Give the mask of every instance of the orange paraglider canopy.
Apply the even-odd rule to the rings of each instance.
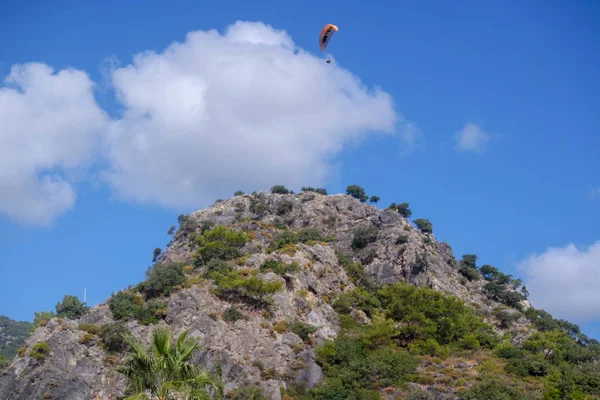
[[[319,39],[319,45],[322,51],[325,51],[325,47],[326,48],[328,43],[333,35],[338,30],[337,26],[336,26],[332,24],[326,24],[321,31]]]

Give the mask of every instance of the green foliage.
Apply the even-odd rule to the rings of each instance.
[[[267,247],[267,252],[272,252],[279,249],[283,248],[287,245],[301,243],[306,243],[312,241],[327,241],[331,238],[326,238],[322,236],[321,232],[317,229],[311,228],[295,231],[297,232],[290,231],[286,231],[278,233],[272,240],[268,248]]]
[[[111,353],[124,351],[128,349],[128,344],[124,340],[124,336],[130,333],[126,326],[122,322],[118,321],[119,322],[110,323],[103,325],[100,330],[99,335],[102,342],[106,349]]]
[[[504,304],[508,306],[516,309],[522,312],[522,305],[519,303],[525,298],[521,294],[515,291],[509,290],[505,290],[503,285],[498,284],[494,282],[489,282],[484,285],[483,289],[487,297],[493,300]]]
[[[368,227],[364,227],[360,228],[355,231],[353,240],[351,245],[353,250],[357,251],[367,246],[368,244],[373,243],[377,240],[377,228],[370,226]]]
[[[70,295],[64,295],[62,302],[57,303],[55,307],[57,316],[62,318],[75,319],[79,318],[85,314],[89,311],[89,307],[80,301],[76,296]]]
[[[467,344],[470,348],[474,343],[460,343],[468,333],[473,333],[478,343],[483,347],[492,348],[496,341],[491,327],[483,322],[472,309],[466,306],[463,301],[453,296],[449,296],[433,289],[423,288],[405,284],[386,285],[377,291],[377,297],[384,308],[386,317],[402,323],[403,326],[399,329],[397,337],[400,343],[405,345],[417,340],[435,339],[441,345],[456,343],[463,347]]]
[[[303,187],[301,189],[302,192],[315,192],[323,195],[327,195],[328,193],[326,189],[322,188]]]
[[[4,316],[0,316],[0,356],[5,356],[9,359],[12,359],[17,353],[19,347],[23,345],[29,333],[34,326],[31,322],[21,321],[16,321]]]
[[[218,272],[222,274],[227,274],[228,272],[233,270],[233,266],[228,262],[223,260],[217,259],[213,259],[205,265],[204,275],[206,278],[210,278],[210,274],[214,271]]]
[[[266,212],[268,208],[268,206],[267,202],[263,199],[258,199],[257,196],[253,196],[251,199],[249,208],[251,212],[255,214],[259,217],[263,217]]]
[[[276,211],[278,215],[283,215],[288,213],[292,211],[293,209],[293,202],[289,200],[283,200],[277,204],[277,208]]]
[[[360,340],[343,333],[334,340],[330,340],[315,350],[316,361],[320,364],[327,379],[316,386],[310,393],[312,399],[347,399],[359,391],[375,391],[387,386],[397,385],[406,381],[409,374],[414,373],[418,364],[417,359],[402,349],[392,346],[370,349]]]
[[[94,335],[98,334],[100,331],[100,326],[92,324],[86,323],[79,323],[78,328],[79,329]]]
[[[355,285],[362,286],[370,290],[374,289],[376,285],[374,281],[364,270],[362,265],[353,261],[351,257],[341,252],[337,252],[337,256],[339,264],[345,271]]]
[[[419,230],[423,233],[432,233],[433,231],[432,223],[427,219],[417,219],[413,221]]]
[[[244,195],[244,192],[242,190],[238,190],[234,192],[234,196],[240,196]]]
[[[409,240],[408,235],[404,234],[400,234],[397,238],[395,242],[396,245],[399,245],[408,243]]]
[[[395,212],[397,208],[399,214],[400,214],[405,218],[409,218],[412,216],[412,212],[410,208],[409,207],[409,203],[403,203],[397,204],[393,202],[392,202],[388,208],[389,209]]]
[[[290,191],[283,185],[276,185],[272,187],[271,188],[271,193],[274,194],[290,194]]]
[[[473,254],[466,254],[463,255],[458,267],[458,272],[465,277],[470,281],[477,280],[481,277],[478,271],[477,266],[477,255]]]
[[[369,202],[372,204],[377,204],[375,203],[379,202],[380,198],[377,196],[372,196],[369,198]]]
[[[168,235],[172,235],[174,232],[176,228],[173,224],[172,227],[171,225],[167,233]]]
[[[39,312],[35,312],[34,315],[34,327],[36,328],[40,326],[44,326],[49,320],[57,316],[56,315],[53,311],[41,311]]]
[[[269,302],[271,296],[282,289],[283,283],[279,281],[269,282],[263,280],[255,276],[244,277],[239,271],[230,271],[226,275],[215,271],[210,274],[210,278],[214,280],[217,286],[215,293],[220,296],[245,299],[251,302],[259,305],[263,305]]]
[[[514,313],[510,313],[498,307],[498,308],[494,309],[493,314],[499,321],[502,328],[505,329],[509,328],[520,316],[520,314]]]
[[[253,386],[244,386],[239,388],[234,391],[234,395],[230,398],[233,400],[267,400],[267,398],[262,394],[262,390],[260,386],[251,385]]]
[[[289,264],[279,261],[270,259],[264,262],[260,267],[261,271],[266,271],[270,270],[275,273],[279,275],[284,275],[288,273],[293,273],[298,271],[299,267],[298,263],[294,262]]]
[[[123,291],[115,294],[108,300],[109,308],[115,319],[124,321],[134,318],[142,325],[146,325],[155,323],[164,316],[166,309],[166,305],[156,299],[152,299],[146,303],[141,295],[132,293],[128,291]]]
[[[153,252],[153,255],[152,262],[156,262],[162,251],[160,248],[155,248]]]
[[[346,189],[346,194],[358,199],[362,202],[366,202],[369,198],[366,194],[364,189],[360,186],[356,185],[348,185]]]
[[[244,315],[235,307],[228,307],[223,313],[223,320],[233,322],[244,319]]]
[[[528,393],[521,389],[516,388],[499,379],[486,377],[483,380],[472,387],[459,398],[462,400],[513,400],[517,399],[521,400],[532,400],[536,398],[533,394]]]
[[[11,360],[2,354],[0,354],[0,371],[1,371],[10,365]]]
[[[341,293],[333,304],[334,309],[341,314],[350,314],[353,308],[361,310],[369,317],[372,318],[377,310],[381,307],[381,303],[377,297],[372,293],[361,287],[358,287],[351,291]]]
[[[480,272],[484,279],[485,279],[489,281],[493,281],[494,280],[499,276],[500,272],[498,269],[490,265],[485,264],[487,265],[483,265],[480,269]]]
[[[309,336],[317,330],[317,328],[297,320],[287,324],[290,331],[299,336],[304,342],[309,343]]]
[[[248,238],[244,232],[239,232],[233,229],[229,229],[221,225],[219,225],[205,232],[201,235],[197,236],[196,243],[200,246],[196,255],[198,264],[207,264],[211,259],[229,260],[240,257],[241,253],[240,249],[247,243]]]
[[[139,305],[134,302],[134,295],[131,293],[126,291],[122,291],[115,294],[109,298],[108,302],[109,308],[114,318],[118,320],[126,320],[135,317]]]
[[[148,270],[147,275],[147,279],[141,285],[142,290],[143,290],[148,298],[155,298],[163,296],[167,296],[172,293],[176,286],[181,285],[185,279],[185,274],[183,270],[183,264],[179,263],[169,263],[171,264],[156,265]]]
[[[37,361],[42,361],[49,355],[51,351],[50,348],[47,343],[43,342],[42,342],[35,344],[31,349],[29,355]]]
[[[140,398],[166,399],[183,398],[206,399],[213,398],[215,391],[220,394],[219,398],[222,398],[223,384],[220,379],[212,374],[202,366],[190,363],[191,357],[200,346],[198,339],[187,337],[189,330],[184,331],[175,340],[170,327],[161,326],[154,329],[149,347],[145,348],[140,341],[130,335],[124,335],[124,341],[131,347],[123,366],[116,368],[116,371],[122,373],[128,380],[127,394]]]

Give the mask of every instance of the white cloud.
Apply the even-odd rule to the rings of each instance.
[[[543,309],[551,313],[554,317],[580,323],[600,319],[600,268],[600,240],[585,249],[578,249],[575,245],[570,244],[563,248],[550,248],[540,255],[533,255],[518,263],[518,268],[522,270],[526,276],[524,280],[530,293],[530,299],[534,307]]]
[[[400,131],[400,136],[402,148],[400,153],[403,155],[406,155],[414,152],[423,145],[423,140],[424,136],[422,132],[414,123],[410,122],[406,122],[403,126]]]
[[[398,118],[390,95],[380,90],[369,91],[350,72],[296,48],[288,34],[261,23],[237,22],[222,35],[214,30],[189,33],[184,43],[174,43],[161,53],[149,52],[137,54],[132,64],[112,71],[112,80],[118,96],[126,108],[123,118],[113,123],[107,138],[108,154],[112,167],[105,178],[123,198],[171,207],[198,207],[240,189],[269,188],[274,182],[296,187],[321,184],[334,170],[329,161],[348,143],[364,139],[371,131],[393,133]],[[410,147],[414,141],[413,134],[404,132],[403,140]]]
[[[600,200],[600,187],[595,187],[590,190],[590,192],[589,196],[591,200]]]
[[[93,83],[84,72],[72,69],[61,70],[56,73],[48,66],[37,62],[23,65],[15,65],[4,82],[6,87],[0,87],[0,180],[0,212],[17,221],[34,224],[46,225],[73,206],[76,196],[68,173],[90,161],[99,136],[106,122],[105,116],[93,99]]]
[[[491,135],[483,130],[477,125],[473,123],[466,123],[463,129],[456,134],[455,139],[456,139],[455,150],[462,152],[472,152],[480,154],[484,153],[491,138]]]
[[[121,116],[111,120],[93,99],[96,86],[84,72],[70,68],[56,72],[45,64],[33,63],[14,67],[0,90],[0,212],[16,220],[36,224],[48,224],[75,204],[75,176],[85,176],[86,168],[100,159],[106,167],[99,175],[120,198],[174,208],[200,208],[239,189],[254,190],[281,183],[293,187],[320,185],[337,172],[333,158],[349,143],[358,143],[373,134],[397,134],[406,152],[415,150],[422,133],[396,113],[391,96],[379,89],[369,89],[348,71],[298,48],[287,34],[262,23],[236,22],[222,34],[214,30],[190,32],[183,43],[174,43],[162,52],[147,51],[135,55],[131,64],[120,67],[112,56],[101,67],[103,90],[113,89],[124,110]],[[405,125],[397,131],[397,122]]]

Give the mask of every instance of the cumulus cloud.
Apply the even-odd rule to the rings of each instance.
[[[573,243],[561,248],[549,248],[544,253],[537,255],[532,255],[518,263],[518,268],[524,272],[524,280],[530,293],[530,299],[533,305],[537,308],[545,309],[556,317],[574,321],[581,323],[600,319],[600,293],[598,289],[600,285],[600,240],[585,249],[578,249]]]
[[[396,135],[406,153],[415,149],[422,134],[416,127],[396,113],[391,96],[378,88],[368,88],[355,76],[335,63],[329,64],[296,46],[287,33],[259,22],[236,22],[223,33],[214,30],[190,32],[183,42],[175,42],[162,52],[148,51],[136,54],[130,64],[120,66],[115,58],[107,59],[101,69],[103,80],[101,90],[113,90],[122,114],[110,119],[94,100],[95,84],[83,70],[67,69],[56,72],[49,66],[39,63],[14,66],[0,90],[0,212],[20,221],[46,225],[73,206],[76,198],[74,172],[79,173],[94,163],[105,166],[97,175],[122,199],[180,209],[202,207],[239,189],[250,191],[281,183],[293,187],[321,185],[336,172],[335,158],[346,145],[359,143],[374,134]]]
[[[103,132],[107,121],[104,113],[97,105],[93,96],[93,83],[85,73],[72,69],[66,69],[55,72],[45,64],[30,63],[23,65],[14,65],[4,82],[4,87],[0,87],[0,200],[0,211],[13,220],[34,224],[49,224],[57,217],[73,206],[76,196],[72,184],[73,179],[69,173],[91,161],[99,136]]]
[[[320,184],[333,173],[331,160],[347,143],[361,140],[371,133],[394,133],[398,118],[390,95],[378,89],[370,90],[348,71],[299,49],[287,34],[262,23],[236,22],[222,34],[214,30],[190,32],[183,43],[174,43],[161,53],[146,52],[135,55],[132,64],[112,70],[112,83],[125,109],[122,118],[112,123],[107,136],[107,151],[111,167],[104,177],[121,197],[141,202],[150,202],[169,207],[196,207],[240,189],[268,188],[276,182],[295,187]],[[413,146],[417,133],[412,129],[403,131],[401,139],[406,146]]]
[[[466,123],[462,130],[457,133],[455,137],[456,140],[455,149],[461,152],[472,152],[480,154],[484,153],[491,138],[491,135],[483,130],[477,124],[471,123]]]

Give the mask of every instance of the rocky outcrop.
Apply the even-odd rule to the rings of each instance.
[[[217,297],[211,290],[213,285],[210,281],[200,280],[173,293],[168,299],[168,313],[161,323],[170,325],[176,335],[189,328],[191,336],[200,338],[202,349],[193,360],[213,369],[219,363],[227,392],[245,385],[259,384],[269,399],[281,399],[280,388],[294,382],[310,387],[322,379],[322,372],[314,357],[314,348],[340,331],[338,316],[331,305],[339,293],[354,289],[354,283],[337,259],[343,252],[362,264],[366,273],[378,283],[406,282],[450,293],[481,309],[488,316],[496,305],[482,295],[482,281],[465,282],[457,271],[457,263],[450,246],[435,239],[434,235],[422,233],[396,211],[379,209],[346,195],[326,196],[310,192],[297,195],[262,194],[244,195],[216,203],[207,209],[195,212],[185,218],[166,251],[159,257],[158,263],[182,262],[191,263],[197,248],[192,238],[215,224],[231,225],[252,233],[252,240],[241,250],[245,254],[238,267],[256,271],[269,258],[298,266],[298,271],[280,276],[272,272],[259,272],[258,276],[267,281],[281,281],[285,290],[274,295],[269,309],[256,309],[247,304]],[[27,351],[14,359],[10,367],[0,375],[0,399],[115,399],[123,394],[126,381],[112,369],[120,356],[108,354],[95,335],[84,337],[87,333],[79,329],[79,323],[103,325],[114,321],[107,304],[95,308],[78,321],[52,319],[46,326],[37,328],[26,343]],[[283,230],[317,229],[327,240],[295,245],[293,251],[265,252],[276,232]],[[306,324],[316,329],[308,340],[283,327],[285,321]],[[130,321],[126,325],[137,338],[147,341],[154,326]],[[36,343],[46,343],[51,351],[42,358],[34,359],[31,352]],[[223,312],[234,306],[244,317],[233,321],[223,319]],[[370,322],[364,313],[355,317],[364,323]]]

